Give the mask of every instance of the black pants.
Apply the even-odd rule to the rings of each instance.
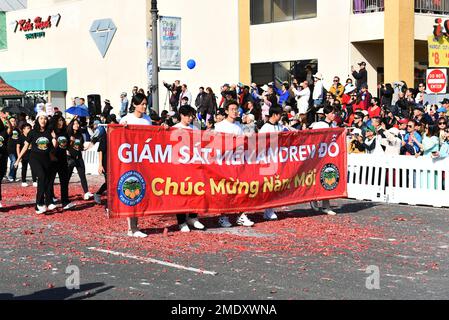
[[[26,183],[27,172],[29,161],[29,159],[22,159],[22,169],[21,173],[22,183]],[[32,180],[33,182],[37,182],[37,177],[33,170],[31,168]]]
[[[105,180],[105,182],[96,193],[97,195],[101,195],[105,192],[107,191],[107,176],[108,175],[104,174]]]
[[[7,170],[8,159],[8,155],[6,154],[0,154],[0,202],[2,199],[2,192],[1,187],[3,178],[6,174]]]
[[[52,186],[50,182],[51,172],[51,163],[49,157],[41,156],[34,156],[33,153],[30,157],[30,165],[32,169],[35,173],[38,179],[38,184],[36,198],[36,204],[39,206],[48,206],[53,203],[52,194]]]
[[[70,203],[69,198],[69,191],[68,193],[69,185],[69,170],[67,161],[59,161],[53,164],[51,168],[51,172],[50,181],[52,193],[52,198],[54,198],[54,187],[56,176],[57,175],[59,176],[61,196],[61,202],[64,207]]]
[[[194,219],[198,217],[198,215],[196,214],[178,214],[177,217],[178,224],[182,224],[186,223],[187,219],[187,218],[192,219]]]
[[[85,172],[85,164],[83,159],[74,159],[69,157],[68,159],[69,179],[70,182],[74,169],[76,166],[78,173],[84,193],[88,193],[88,185]]]

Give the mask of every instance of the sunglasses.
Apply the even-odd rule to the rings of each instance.
[[[414,126],[412,125],[407,125],[408,128],[414,128]]]
[[[447,125],[447,123],[445,122],[440,122],[439,125]]]

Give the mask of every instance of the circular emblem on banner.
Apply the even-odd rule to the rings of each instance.
[[[320,179],[321,184],[325,190],[329,191],[333,191],[334,190],[338,187],[340,180],[340,173],[338,168],[333,164],[328,164],[323,167],[323,168],[321,172]]]
[[[129,171],[122,175],[119,181],[117,189],[120,201],[124,204],[128,206],[135,206],[139,204],[143,199],[145,195],[146,188],[146,184],[144,179],[142,175],[135,171]]]

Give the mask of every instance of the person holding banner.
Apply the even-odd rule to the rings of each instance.
[[[146,114],[147,104],[147,97],[143,94],[137,93],[132,99],[132,104],[134,112],[129,114],[121,119],[120,123],[126,127],[128,125],[142,125],[151,126],[152,122],[151,118]],[[128,236],[132,237],[141,238],[145,238],[149,236],[138,229],[138,218],[128,218]]]
[[[325,115],[325,120],[317,122],[311,125],[311,129],[315,130],[318,129],[325,129],[332,128],[336,127],[334,123],[335,117],[335,110],[333,106],[329,105],[324,105],[323,111]],[[336,214],[331,208],[329,200],[323,200],[321,208],[318,201],[313,201],[310,203],[313,210],[317,212],[321,211],[326,214],[334,216]]]
[[[179,129],[192,130],[198,130],[192,123],[195,117],[196,113],[195,109],[189,105],[182,105],[178,111],[180,115],[180,122],[173,127]],[[186,233],[190,232],[189,225],[199,230],[204,230],[205,226],[198,220],[198,214],[178,214],[177,217],[178,224],[181,232]]]
[[[259,131],[259,133],[277,133],[281,132],[288,131],[280,122],[282,115],[283,111],[280,106],[272,106],[269,111],[269,119]],[[266,209],[264,213],[264,219],[268,221],[274,221],[278,219],[274,209]]]
[[[234,100],[231,100],[226,103],[224,108],[227,115],[227,118],[221,122],[217,123],[215,127],[215,132],[230,134],[239,135],[244,135],[243,129],[240,123],[236,121],[239,116],[239,109],[238,102]],[[252,227],[255,223],[247,217],[245,213],[242,213],[237,220],[237,225],[248,227]],[[223,214],[219,219],[219,225],[224,228],[228,228],[232,227],[228,217]]]

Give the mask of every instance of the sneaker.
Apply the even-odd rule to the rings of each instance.
[[[196,229],[200,230],[204,230],[205,228],[205,226],[200,222],[198,222],[200,221],[196,218],[192,219],[188,219],[187,221],[187,224],[195,228]]]
[[[3,208],[3,206],[1,202],[0,203],[0,208]]]
[[[7,177],[8,181],[10,182],[14,182],[14,179],[10,177]]]
[[[232,224],[230,222],[228,217],[227,216],[223,216],[219,218],[218,222],[220,226],[220,227],[224,228],[228,228],[232,227]]]
[[[15,182],[20,182],[22,180],[20,178],[16,178]]]
[[[272,209],[266,209],[264,213],[264,219],[268,221],[271,221],[278,220],[278,218],[274,210]]]
[[[57,198],[53,198],[53,203],[57,203],[58,201],[58,199]]]
[[[187,223],[185,223],[180,225],[179,224],[180,231],[183,233],[189,233],[190,231],[189,227],[188,227]]]
[[[55,204],[51,204],[48,206],[48,210],[51,211],[55,210],[57,207]]]
[[[38,187],[38,183],[37,182],[33,182],[33,187],[37,188]]]
[[[254,222],[251,221],[246,215],[247,214],[241,214],[237,221],[237,223],[239,226],[250,227],[254,226]]]
[[[69,210],[75,207],[76,205],[74,203],[70,203],[68,204],[62,208],[64,209],[62,210]]]
[[[135,231],[137,232],[132,231],[128,231],[128,236],[138,238],[144,238],[148,237],[148,235],[140,231]]]
[[[84,200],[86,200],[86,201],[93,197],[93,194],[89,192],[87,192],[84,196]]]
[[[22,183],[21,186],[23,187],[27,187],[30,186],[26,183]]]
[[[315,212],[319,212],[321,211],[321,207],[319,206],[319,202],[317,201],[314,201],[310,202],[311,207]]]
[[[43,214],[47,212],[47,210],[46,206],[37,206],[37,208],[36,213],[39,214]]]
[[[327,214],[328,215],[335,216],[338,214],[332,210],[330,208],[328,209],[323,209],[323,213]]]
[[[94,194],[94,200],[96,204],[101,205],[102,201],[101,200],[101,196],[97,194]]]

